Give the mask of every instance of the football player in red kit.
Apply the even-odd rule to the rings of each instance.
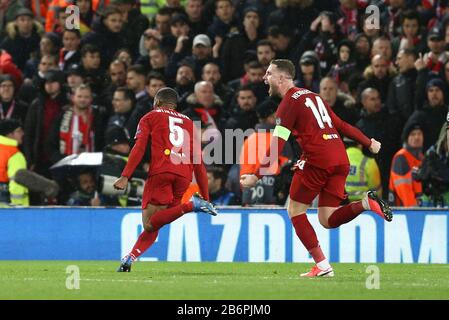
[[[193,211],[204,212],[213,215],[218,214],[213,205],[209,203],[208,184],[207,174],[201,156],[201,142],[194,143],[195,138],[194,133],[195,128],[193,121],[186,116],[175,111],[178,99],[176,91],[170,88],[162,88],[157,93],[154,99],[154,110],[148,113],[140,120],[135,136],[136,142],[129,156],[128,162],[121,175],[114,184],[115,189],[124,190],[128,185],[128,181],[142,158],[149,142],[151,146],[151,157],[148,178],[145,184],[142,202],[142,216],[144,229],[130,253],[124,257],[118,270],[120,272],[129,272],[133,262],[153,244],[157,237],[159,228],[177,219],[186,213]],[[192,172],[194,172],[202,197],[194,195],[188,203],[181,203],[181,198],[189,186],[192,180]]]
[[[335,228],[354,219],[365,210],[371,210],[387,221],[392,221],[392,211],[385,202],[378,198],[373,191],[368,192],[362,200],[343,206],[339,205],[345,198],[344,191],[346,178],[349,172],[349,160],[340,133],[362,144],[375,154],[379,152],[381,145],[378,141],[366,137],[362,132],[343,121],[334,114],[332,110],[320,96],[306,89],[294,87],[295,68],[292,62],[288,60],[279,59],[272,61],[264,77],[265,83],[269,85],[269,96],[278,96],[282,98],[276,113],[276,125],[270,147],[265,158],[261,163],[269,165],[269,159],[272,151],[274,156],[279,156],[290,134],[294,134],[298,143],[302,147],[303,153],[298,163],[290,188],[290,199],[288,207],[288,213],[298,237],[313,258],[316,264],[310,271],[300,275],[307,277],[325,276],[329,277],[334,276],[334,271],[320,248],[316,234],[306,215],[306,211],[317,195],[319,195],[318,210],[319,221],[326,228]],[[241,180],[242,187],[253,187],[263,174],[264,166],[260,166],[254,174],[242,175]]]

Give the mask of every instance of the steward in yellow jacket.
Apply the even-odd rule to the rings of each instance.
[[[27,188],[15,182],[14,177],[18,170],[27,168],[25,157],[18,147],[22,142],[24,133],[20,124],[21,123],[14,119],[0,120],[0,206],[11,205],[29,206],[28,190]]]

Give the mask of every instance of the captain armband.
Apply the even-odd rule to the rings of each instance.
[[[274,136],[278,137],[286,141],[287,141],[290,135],[291,131],[285,127],[281,126],[282,125],[277,125],[274,130],[273,135]]]

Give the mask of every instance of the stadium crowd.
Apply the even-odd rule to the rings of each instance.
[[[269,139],[276,122],[275,113],[279,100],[270,98],[262,77],[273,58],[290,59],[297,67],[296,85],[320,94],[339,117],[382,143],[381,153],[375,159],[353,141],[344,139],[351,164],[346,190],[350,200],[361,199],[364,191],[375,189],[393,204],[399,206],[449,206],[449,163],[447,134],[449,87],[449,0],[246,0],[55,0],[43,1],[0,0],[0,202],[16,204],[129,205],[126,198],[101,194],[97,172],[85,168],[56,173],[49,168],[68,155],[84,152],[100,152],[126,160],[139,121],[151,108],[157,90],[168,85],[177,91],[180,98],[178,110],[201,123],[209,133],[202,138],[204,150],[224,135],[226,129],[254,129],[254,134],[247,139]],[[220,205],[285,204],[294,166],[301,150],[292,138],[273,176],[263,177],[255,188],[242,191],[239,185],[239,174],[252,171],[244,152],[235,155],[234,164],[210,164],[207,169],[212,203]],[[14,172],[26,168],[48,178],[58,180],[61,189],[58,197],[50,199],[34,193],[14,182]],[[375,19],[376,10],[366,10],[371,4],[380,10],[379,21]],[[148,167],[148,154],[142,162],[142,172]],[[79,25],[74,9],[68,5],[75,5],[79,11]],[[196,192],[193,182],[189,192]]]

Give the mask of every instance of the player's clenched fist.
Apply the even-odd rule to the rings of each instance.
[[[369,148],[369,149],[373,154],[377,154],[379,151],[381,147],[381,143],[372,138],[371,139],[371,144]]]
[[[114,188],[118,190],[125,190],[128,184],[128,178],[123,176],[122,176],[114,182]]]
[[[255,186],[258,180],[258,178],[256,175],[252,174],[245,174],[240,177],[240,183],[243,188],[250,188]]]

